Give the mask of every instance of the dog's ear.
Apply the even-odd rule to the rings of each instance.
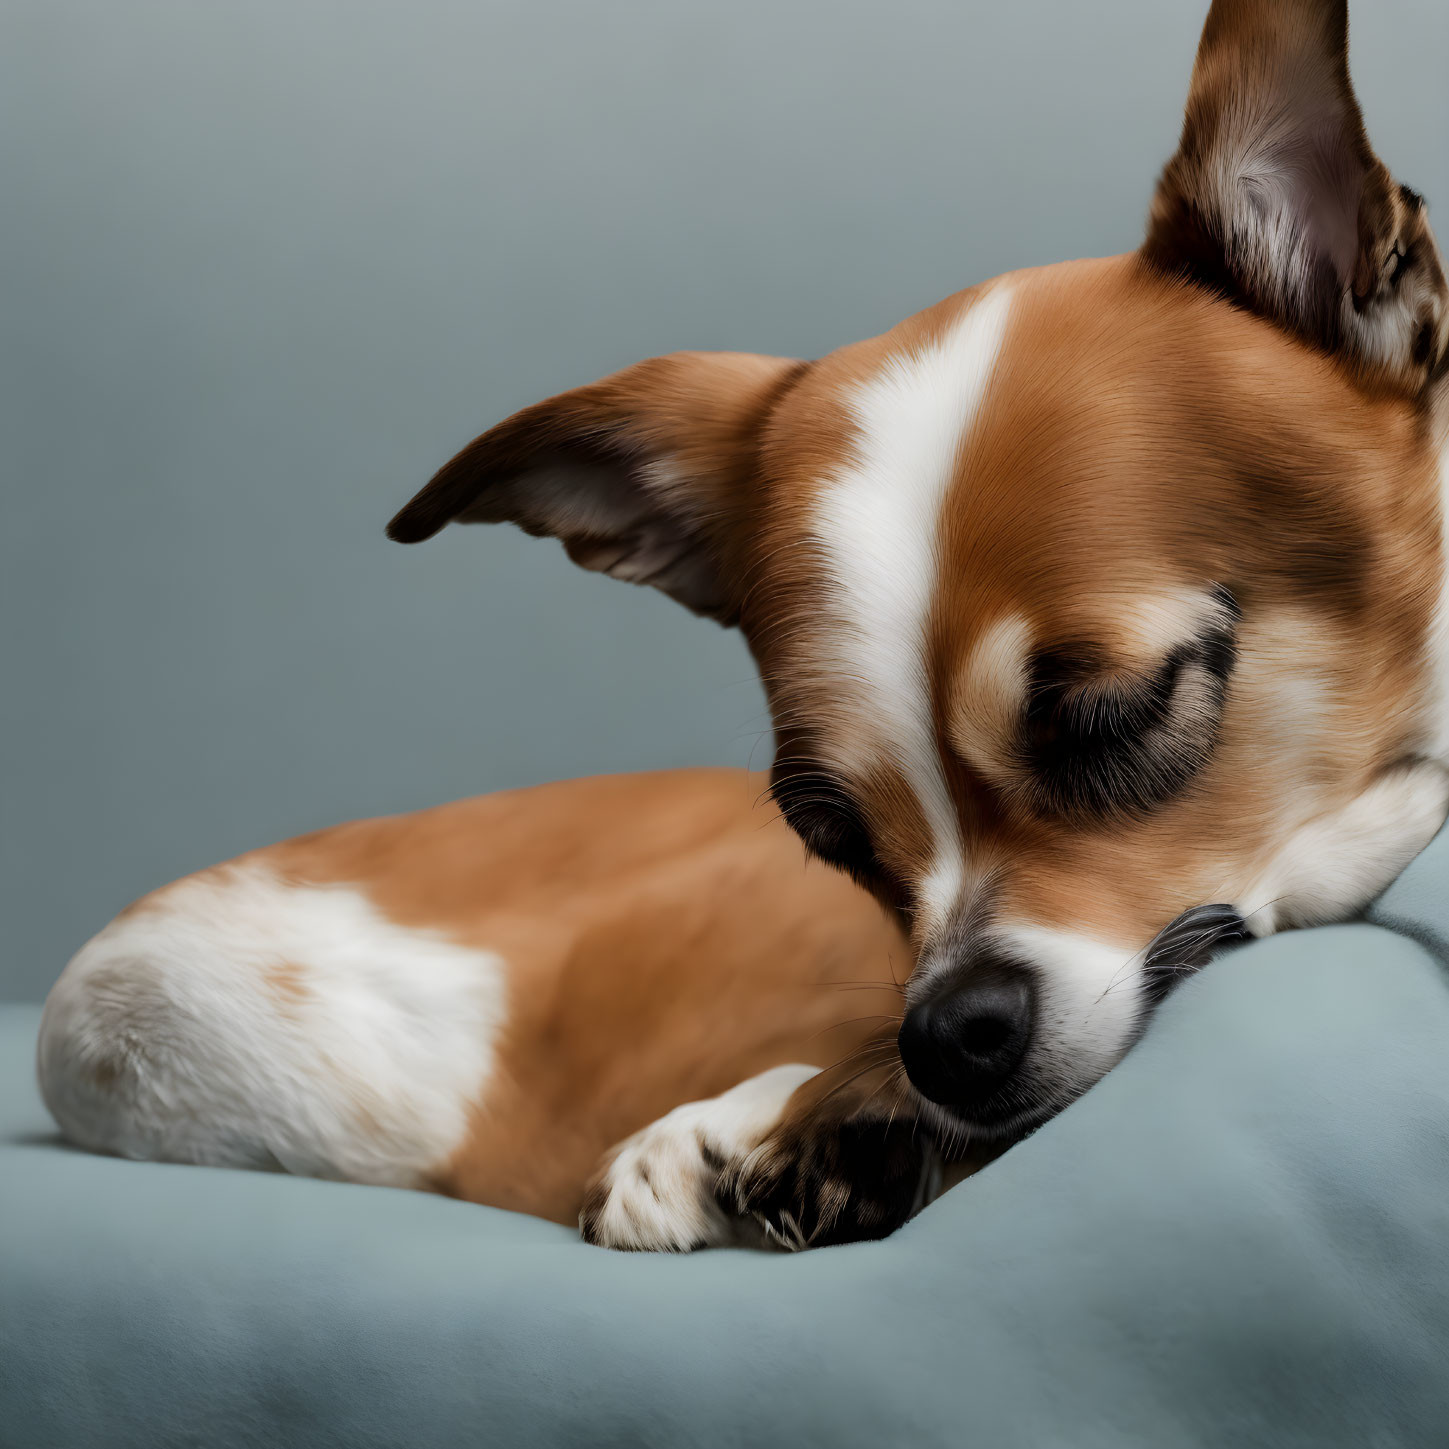
[[[1369,145],[1349,76],[1347,0],[1214,0],[1198,48],[1179,149],[1163,173],[1153,202],[1143,254],[1157,267],[1195,279],[1327,349],[1348,357],[1374,379],[1416,391],[1443,366],[1449,350],[1449,309],[1443,265],[1420,196],[1395,182]]]
[[[389,537],[414,543],[430,537],[450,522],[515,524],[531,534],[559,538],[575,563],[617,578],[654,586],[696,612],[730,625],[739,619],[738,561],[730,542],[752,514],[762,430],[777,400],[808,364],[786,359],[736,353],[680,353],[645,361],[614,375],[528,407],[477,438],[450,461],[388,524]]]

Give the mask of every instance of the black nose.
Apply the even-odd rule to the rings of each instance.
[[[982,1104],[1007,1083],[1023,1059],[1030,1039],[1033,1014],[1033,993],[1029,977],[1022,970],[975,979],[918,1003],[907,1012],[897,1038],[900,1052],[909,1080],[925,1097],[940,1104],[967,1110]]]

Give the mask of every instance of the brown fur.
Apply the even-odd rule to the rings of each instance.
[[[1408,751],[1424,684],[1421,651],[1442,568],[1437,554],[1438,484],[1419,409],[1407,399],[1363,394],[1347,369],[1263,322],[1159,275],[1132,257],[1060,265],[1012,277],[1018,311],[994,380],[993,403],[961,460],[943,531],[952,566],[937,597],[933,651],[940,734],[947,739],[951,688],[987,627],[1015,613],[1027,617],[1039,643],[1111,638],[1115,613],[1142,595],[1217,582],[1231,588],[1245,606],[1247,655],[1267,675],[1281,645],[1329,681],[1331,719],[1284,734],[1268,700],[1247,686],[1236,691],[1208,776],[1163,812],[1123,830],[1072,832],[1029,818],[962,761],[952,783],[975,855],[998,862],[1011,910],[1033,920],[1128,932],[1142,942],[1187,905],[1219,897],[1224,839],[1243,857],[1269,852],[1282,832],[1285,785],[1312,780],[1315,810],[1349,800],[1373,775]],[[840,372],[919,345],[974,298],[969,292],[802,380],[773,418],[762,451],[773,500],[772,527],[758,546],[745,622],[778,714],[798,730],[830,727],[833,703],[808,670],[814,630],[829,630],[803,539],[810,505],[834,446],[844,448]],[[927,838],[915,801],[899,779],[884,774],[862,795],[878,850],[892,875],[908,881],[923,873]]]
[[[882,1014],[899,1013],[897,983],[909,975],[909,947],[873,901],[841,876],[809,861],[771,807],[756,805],[765,783],[740,772],[699,770],[581,780],[471,799],[418,813],[336,826],[244,857],[298,883],[354,885],[390,920],[500,955],[506,963],[509,1021],[485,1095],[475,1104],[469,1139],[433,1176],[440,1192],[575,1223],[587,1178],[606,1149],[682,1101],[708,1097],[779,1061],[829,1064],[849,1056]],[[271,986],[284,994],[294,983],[283,966],[268,973]]]

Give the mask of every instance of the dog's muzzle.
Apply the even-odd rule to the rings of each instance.
[[[909,1007],[898,1032],[898,1047],[907,1076],[919,1095],[981,1126],[1020,1117],[1024,1109],[1022,1076],[1035,1032],[1040,984],[1033,964],[988,949]],[[1141,957],[1143,1024],[1151,1010],[1180,982],[1225,949],[1252,938],[1245,921],[1231,905],[1213,904],[1192,908],[1176,918],[1155,937]]]

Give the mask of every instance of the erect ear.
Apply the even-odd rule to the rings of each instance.
[[[1369,145],[1349,76],[1347,0],[1214,0],[1198,49],[1179,149],[1163,173],[1153,202],[1144,254],[1154,265],[1200,282],[1330,350],[1341,353],[1381,380],[1416,391],[1442,366],[1449,349],[1449,307],[1442,264],[1420,196],[1395,182]]]
[[[514,523],[530,534],[558,537],[575,563],[631,582],[652,585],[699,613],[733,625],[739,613],[737,539],[751,512],[761,432],[774,404],[808,364],[786,359],[736,353],[678,353],[643,362],[599,381],[526,408],[474,440],[442,468],[390,522],[387,534],[396,541],[417,543],[451,523]]]

